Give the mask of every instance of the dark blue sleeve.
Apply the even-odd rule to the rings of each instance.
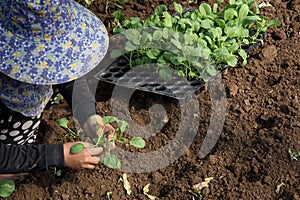
[[[63,95],[65,99],[68,103],[71,108],[72,108],[73,116],[78,119],[80,125],[83,125],[87,119],[89,117],[95,114],[96,114],[96,103],[94,95],[90,92],[90,89],[85,76],[74,81],[68,83],[55,86],[54,87],[58,88],[59,92]]]
[[[60,168],[64,167],[64,159],[63,144],[49,144],[51,145],[43,144],[38,144],[34,145],[30,144],[26,145],[7,145],[0,143],[0,174],[28,173],[33,172],[44,171],[48,170],[49,167],[54,166]]]

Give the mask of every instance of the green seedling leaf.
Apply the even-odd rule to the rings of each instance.
[[[224,19],[227,21],[232,19],[237,16],[237,14],[236,10],[232,8],[229,8],[225,10],[224,13]]]
[[[103,124],[105,125],[111,123],[115,121],[119,121],[118,120],[116,117],[112,116],[105,116],[101,119],[103,120]]]
[[[249,8],[247,4],[242,4],[242,5],[239,10],[239,16],[238,16],[240,20],[242,20],[247,16],[249,12]]]
[[[67,129],[69,128],[68,125],[69,122],[67,118],[62,118],[58,120],[58,122],[59,126],[60,126]]]
[[[146,145],[146,143],[144,139],[140,137],[133,137],[132,139],[131,137],[130,144],[130,145],[135,147],[138,148],[144,148]]]
[[[132,41],[127,41],[125,44],[125,50],[129,52],[136,50],[138,47],[131,42]]]
[[[161,30],[158,30],[154,31],[153,35],[153,39],[159,41],[162,39],[163,34]]]
[[[118,127],[121,133],[124,133],[126,128],[127,128],[128,124],[126,121],[121,120],[117,120]]]
[[[216,2],[213,6],[213,13],[215,13],[216,14],[218,10],[218,4]]]
[[[54,103],[59,104],[64,98],[60,93],[58,94],[57,95],[54,100]]]
[[[235,55],[233,55],[229,56],[228,59],[227,57],[225,61],[226,61],[229,66],[234,67],[237,65],[238,61],[238,60]]]
[[[163,23],[164,27],[168,28],[172,28],[172,19],[170,18],[165,18],[163,21]]]
[[[239,49],[238,53],[242,58],[243,59],[242,66],[245,66],[247,63],[247,52],[246,54],[245,50],[241,49]]]
[[[0,197],[1,197],[5,198],[10,196],[15,190],[15,185],[14,181],[10,180],[0,180]]]
[[[156,15],[161,16],[163,13],[164,12],[168,10],[167,6],[163,4],[160,5],[156,7],[154,12],[155,14]]]
[[[158,55],[159,57],[160,51],[161,50],[155,49],[149,49],[151,50],[147,51],[146,55],[151,59],[157,59]]]
[[[121,163],[119,159],[118,159],[116,155],[111,154],[107,154],[106,156],[105,154],[104,161],[104,165],[110,168],[115,169],[121,169]]]
[[[199,7],[200,14],[205,17],[208,15],[210,15],[212,12],[211,6],[209,4],[205,3],[201,3]]]
[[[182,15],[183,9],[181,5],[182,4],[179,4],[175,2],[173,3],[176,13],[177,11],[180,15],[181,17]]]
[[[153,195],[149,194],[148,195],[150,184],[151,183],[149,183],[145,185],[143,189],[143,194],[147,196],[150,200],[155,200],[157,197]]]
[[[70,152],[72,154],[77,154],[83,151],[86,147],[85,148],[84,144],[80,143],[75,143],[77,144],[73,144],[71,147]]]
[[[125,173],[124,172],[122,176],[123,180],[123,185],[127,193],[127,195],[130,195],[132,193],[130,184],[127,178],[127,174]]]
[[[229,4],[232,5],[236,4],[236,0],[229,0]]]
[[[201,23],[201,27],[205,28],[206,29],[212,28],[213,26],[213,21],[209,19],[204,19],[206,20],[202,20]]]
[[[122,143],[126,143],[127,141],[127,139],[123,137],[120,137],[120,139],[119,137],[117,141]]]
[[[124,14],[120,11],[115,11],[112,15],[114,18],[120,20],[118,21],[123,21],[125,18]]]
[[[269,20],[267,24],[269,26],[276,26],[276,27],[280,26],[280,22],[277,20]]]

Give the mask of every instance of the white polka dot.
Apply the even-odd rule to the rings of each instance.
[[[35,141],[33,139],[29,139],[28,142],[29,143],[33,143]]]
[[[22,141],[17,142],[17,144],[23,144],[25,140],[20,140]]]
[[[31,137],[35,132],[35,130],[31,131],[27,136],[27,137]]]
[[[8,122],[11,122],[12,118],[11,114],[8,119]]]
[[[24,130],[29,128],[33,123],[34,122],[30,120],[30,121],[25,122],[22,126],[23,131]]]
[[[18,135],[19,133],[19,131],[15,130],[17,131],[12,131],[8,134],[13,137]]]
[[[23,131],[24,135],[25,134],[30,130],[26,129],[28,130]]]
[[[4,135],[0,135],[0,140],[6,140],[7,137]]]
[[[21,124],[21,122],[17,122],[13,125],[13,129],[14,127],[15,129],[19,127]]]
[[[2,125],[4,122],[3,118],[0,122]]]
[[[1,133],[7,133],[8,131],[8,129],[5,129],[1,130]]]
[[[41,113],[37,115],[36,118],[40,118],[41,117]]]
[[[40,124],[41,121],[39,120],[32,128],[32,129],[36,129]]]
[[[15,138],[14,139],[13,141],[17,141],[23,138],[23,136],[21,135]]]

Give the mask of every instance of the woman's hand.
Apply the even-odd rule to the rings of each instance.
[[[101,137],[105,134],[107,134],[107,137],[108,141],[112,141],[113,138],[115,133],[115,129],[109,124],[106,124],[103,128],[103,121],[101,116],[97,115],[91,115],[84,124],[83,126],[84,132],[88,134],[88,136],[93,138],[96,136],[97,138],[99,131],[102,133]]]
[[[84,144],[86,148],[82,151],[76,154],[71,154],[70,152],[71,146],[79,142],[70,142],[64,144],[64,153],[65,165],[68,167],[75,169],[94,169],[97,164],[98,164],[100,160],[100,156],[99,156],[103,151],[102,147],[97,147],[99,148],[92,147],[92,145],[88,143],[80,142],[78,143],[82,143]]]

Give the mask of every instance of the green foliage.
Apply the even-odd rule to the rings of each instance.
[[[86,148],[84,144],[80,143],[75,143],[77,144],[73,144],[71,147],[70,152],[72,154],[76,154],[81,152],[82,151]]]
[[[0,180],[0,197],[1,197],[5,198],[10,196],[14,191],[15,189],[15,185],[14,181],[10,180]]]
[[[127,139],[123,137],[125,131],[128,125],[128,123],[113,116],[105,116],[101,119],[103,119],[103,124],[104,128],[107,124],[114,123],[118,124],[117,125],[116,131],[112,140],[112,142],[116,142],[125,143],[127,142]],[[121,167],[121,163],[117,156],[110,152],[110,147],[108,144],[108,152],[104,157],[104,165],[111,168],[116,169],[120,169]],[[100,128],[99,124],[98,131],[99,129],[98,135],[99,136],[92,141],[94,141],[96,146],[101,146],[105,147],[106,146],[108,141],[106,133],[103,133],[104,129]],[[134,147],[139,148],[144,148],[146,144],[146,142],[140,137],[132,137],[129,144]]]
[[[116,155],[112,154],[107,154],[106,156],[105,154],[104,161],[104,165],[110,168],[115,169],[120,169],[121,167],[121,163],[119,159],[118,159]]]
[[[62,103],[61,102],[64,98],[61,94],[57,94],[57,96],[55,98],[54,103],[58,104]]]
[[[145,141],[140,137],[133,137],[132,139],[131,137],[130,144],[130,145],[135,147],[138,148],[144,148],[146,145]]]
[[[245,44],[250,45],[258,42],[258,38],[259,34],[266,31],[269,26],[280,26],[278,20],[269,20],[264,16],[258,15],[259,9],[254,0],[230,0],[229,5],[225,5],[221,11],[218,11],[219,4],[214,4],[212,8],[208,3],[201,3],[198,9],[193,11],[183,12],[183,7],[179,4],[174,2],[174,8],[178,15],[172,15],[169,13],[166,5],[160,5],[154,9],[154,13],[144,20],[137,17],[123,20],[118,26],[114,28],[114,32],[124,35],[126,39],[125,49],[121,50],[119,49],[111,53],[112,58],[122,55],[128,60],[131,67],[151,63],[157,63],[157,73],[165,80],[171,80],[174,71],[190,80],[200,77],[206,81],[211,77],[217,74],[218,70],[228,66],[235,67],[241,58],[243,67],[247,64],[247,53],[243,47]],[[254,35],[250,33],[251,29],[255,31]],[[176,69],[171,71],[170,67]],[[218,2],[223,4],[223,1]]]
[[[66,129],[68,133],[69,134],[74,137],[77,138],[78,136],[78,134],[77,134],[68,127],[69,121],[67,118],[62,118],[57,121],[59,126],[60,126]]]

